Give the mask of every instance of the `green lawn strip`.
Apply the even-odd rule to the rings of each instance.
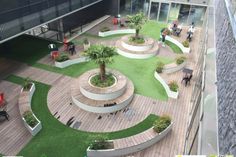
[[[40,59],[46,55],[49,54],[48,46],[50,43],[54,43],[58,46],[62,45],[61,44],[46,40],[34,37],[27,35],[23,35],[6,42],[2,44],[0,44],[0,56],[3,57],[15,60],[26,63],[30,65],[34,64],[35,63]]]
[[[118,70],[129,78],[134,83],[135,89],[135,93],[161,100],[167,100],[168,98],[166,93],[163,87],[154,77],[154,72],[156,68],[157,62],[160,61],[166,64],[173,62],[173,59],[168,58],[164,57],[153,57],[149,59],[141,60],[135,59],[131,59],[118,55],[114,57],[114,61],[115,62],[110,65],[106,65],[110,68],[113,68]],[[98,66],[92,62],[85,62],[87,63],[82,63],[73,65],[62,69],[51,66],[38,63],[37,63],[32,66],[39,68],[54,72],[59,73],[73,77],[77,77],[89,70],[96,68],[98,68]]]
[[[182,50],[176,45],[171,42],[167,41],[165,41],[165,44],[169,46],[172,50],[174,53],[179,54],[183,54]]]
[[[53,156],[62,157],[84,157],[86,153],[86,150],[89,145],[94,137],[94,136],[99,134],[106,137],[110,139],[115,139],[127,137],[140,133],[152,127],[153,122],[159,117],[152,114],[145,119],[141,122],[134,126],[120,131],[108,133],[94,133],[76,130],[66,126],[61,123],[53,117],[48,109],[47,104],[47,97],[50,86],[35,81],[36,86],[36,90],[33,96],[32,103],[32,109],[34,113],[39,119],[42,123],[43,128],[22,150],[18,155],[21,155],[25,157],[33,157],[31,156],[40,157],[44,155],[48,157],[55,157]],[[17,76],[10,75],[6,80],[18,84],[22,85],[24,83],[24,79]]]
[[[167,26],[166,24],[155,22],[157,21],[148,21],[143,27],[141,31],[141,35],[142,34],[146,36],[150,37],[156,40],[160,40],[160,35],[161,29],[166,28]],[[178,54],[179,54],[183,53],[181,49],[176,45],[175,44],[168,41],[165,42],[173,51],[174,52]]]

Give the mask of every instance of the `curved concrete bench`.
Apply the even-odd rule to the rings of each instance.
[[[167,73],[167,74],[176,72],[181,70],[186,66],[187,62],[185,60],[182,64],[178,65],[175,63],[168,64],[164,66],[163,71],[163,73]]]
[[[171,123],[164,131],[158,134],[151,128],[141,133],[130,137],[114,140],[113,141],[114,147],[113,149],[95,150],[87,149],[87,156],[90,157],[117,157],[126,155],[140,151],[145,149],[153,145],[163,139],[171,130],[173,126],[173,123]]]
[[[70,60],[69,60],[62,62],[56,62],[55,60],[55,67],[62,68],[64,68],[72,65],[75,64],[86,62],[88,61],[88,58],[86,57],[80,57],[82,58],[78,58]]]
[[[18,103],[21,116],[25,126],[30,133],[34,136],[42,129],[42,127],[41,123],[32,111],[31,107],[31,103],[32,97],[35,91],[35,85],[33,82],[31,88],[29,91],[23,91],[23,87],[22,89],[19,97]],[[38,122],[38,124],[33,128],[27,124],[25,118],[24,120],[23,114],[27,111],[28,111],[32,112],[32,113],[34,117]]]
[[[184,45],[177,40],[167,35],[165,39],[170,42],[174,44],[180,48],[183,53],[190,53],[190,46],[189,48],[182,46]],[[162,39],[162,36],[161,37]]]
[[[112,36],[110,35],[124,34],[134,34],[135,33],[135,29],[123,29],[119,30],[114,30],[103,32],[98,32],[98,36],[103,37]]]
[[[168,96],[168,97],[176,99],[178,98],[178,94],[180,93],[172,91],[171,91],[168,85],[156,71],[155,70],[154,76],[162,85],[164,88]]]

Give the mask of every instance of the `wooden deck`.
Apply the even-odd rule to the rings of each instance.
[[[15,155],[29,142],[32,137],[28,130],[25,127],[21,118],[18,105],[17,106],[18,98],[18,94],[20,93],[21,87],[15,84],[7,82],[8,81],[0,81],[0,87],[1,91],[3,91],[6,97],[6,99],[8,103],[7,107],[7,111],[10,116],[9,121],[2,119],[0,121],[0,153],[2,154],[11,155]]]
[[[173,157],[174,155],[183,153],[185,136],[186,132],[189,115],[191,107],[191,98],[193,90],[193,86],[197,81],[193,78],[190,86],[186,87],[180,84],[182,77],[182,72],[178,72],[167,76],[162,75],[166,81],[177,80],[180,86],[180,94],[178,100],[170,99],[165,102],[146,97],[139,95],[135,95],[133,101],[127,109],[113,114],[102,115],[102,119],[98,119],[99,114],[88,113],[71,104],[71,92],[69,87],[74,79],[66,76],[31,67],[26,67],[18,70],[13,74],[23,77],[29,76],[31,79],[48,84],[53,86],[49,92],[48,97],[48,106],[52,114],[60,121],[65,124],[66,124],[71,117],[75,121],[70,126],[78,129],[95,132],[106,132],[115,131],[131,127],[145,119],[151,113],[159,115],[167,114],[171,116],[174,123],[172,132],[161,141],[149,148],[143,151],[131,155],[129,156],[142,157],[154,157],[158,156],[165,157]],[[0,82],[0,89],[6,94],[8,103],[8,111],[10,115],[10,121],[5,121],[0,123],[0,152],[9,155],[15,155],[22,149],[31,138],[30,134],[23,125],[17,104],[17,99],[20,92],[20,86],[4,81]],[[198,50],[199,30],[194,33],[194,38],[191,44],[192,50],[189,56],[190,60],[187,66],[193,69],[198,69],[197,64],[196,65],[198,56],[197,51]],[[184,40],[186,31],[183,31],[180,40]]]

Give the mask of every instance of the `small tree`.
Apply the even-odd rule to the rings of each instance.
[[[145,14],[141,12],[139,13],[138,13],[134,15],[128,15],[127,17],[129,22],[129,26],[130,28],[134,28],[136,30],[135,37],[137,40],[139,37],[139,33],[142,28],[142,26],[146,23],[147,19],[145,15],[143,15]]]
[[[86,56],[100,66],[100,77],[103,82],[106,78],[105,76],[106,72],[106,64],[109,64],[113,62],[113,58],[112,58],[116,53],[116,49],[113,47],[106,46],[102,45],[93,45],[85,52],[85,56]]]

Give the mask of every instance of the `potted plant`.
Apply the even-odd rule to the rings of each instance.
[[[154,120],[153,127],[154,131],[158,133],[160,133],[164,131],[171,123],[171,118],[169,116],[165,115],[160,117],[155,121]]]
[[[56,60],[55,58],[56,62],[63,62],[69,60],[69,58],[68,54],[64,53],[61,53],[57,58],[56,56]]]
[[[32,128],[33,128],[39,123],[35,117],[34,116],[32,112],[30,111],[25,111],[23,115],[23,117],[28,125]]]
[[[101,28],[100,31],[101,32],[105,32],[110,31],[110,28],[106,26],[105,26]]]
[[[112,58],[116,53],[116,49],[113,47],[106,46],[102,45],[92,45],[85,53],[84,55],[97,64],[98,64],[100,69],[99,80],[97,79],[96,78],[96,83],[98,83],[97,81],[99,81],[99,85],[100,84],[106,84],[107,81],[111,81],[112,80],[106,78],[111,78],[109,74],[106,74],[106,64],[112,63],[113,62],[113,58]],[[114,79],[116,78],[111,77]],[[96,77],[98,76],[93,76]],[[91,80],[93,79],[92,77]]]
[[[33,91],[35,87],[35,86],[32,80],[28,77],[24,79],[23,87],[21,91],[21,92],[26,91],[33,92]]]
[[[178,89],[179,87],[176,81],[172,81],[168,84],[170,89],[170,90],[174,92],[178,92]]]
[[[189,48],[189,41],[186,40],[183,42],[182,43],[184,47]]]
[[[87,51],[90,46],[90,43],[88,39],[86,37],[83,41],[84,52],[85,51]]]
[[[146,23],[147,19],[145,15],[143,15],[145,14],[141,12],[139,13],[138,13],[134,15],[130,16],[132,15],[128,15],[127,18],[129,22],[128,25],[130,28],[135,29],[135,36],[131,36],[129,40],[129,41],[137,44],[141,44],[145,42],[144,38],[140,36],[140,30],[141,30],[143,25]]]
[[[180,56],[176,58],[176,64],[179,65],[185,62],[186,58],[185,56]]]
[[[162,73],[164,67],[164,63],[160,62],[158,62],[157,65],[156,72],[158,73]]]

